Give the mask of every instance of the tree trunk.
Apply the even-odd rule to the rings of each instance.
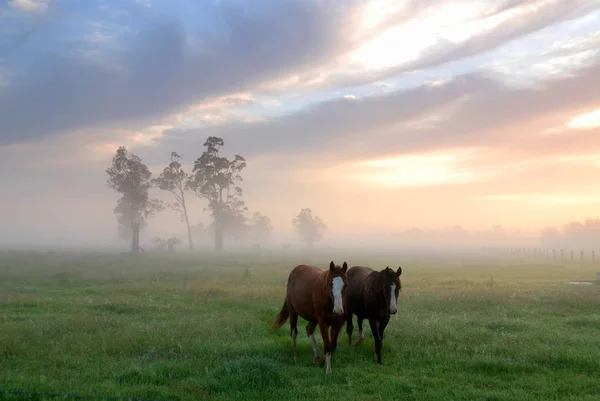
[[[184,215],[186,223],[188,237],[189,247],[190,251],[194,251],[194,247],[192,239],[190,226],[187,209],[185,202],[185,199],[181,198],[183,199],[182,205],[184,213]]]
[[[215,220],[215,250],[218,251],[222,251],[223,249],[223,232],[221,222],[217,220]]]
[[[133,234],[131,252],[135,254],[139,253],[139,237],[140,227],[139,223],[132,223],[132,236]]]

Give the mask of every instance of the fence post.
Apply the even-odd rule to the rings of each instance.
[[[582,249],[580,252],[580,262],[583,266],[584,260],[584,252]]]
[[[595,252],[596,251],[592,250],[591,255],[591,263],[594,264],[595,264]]]

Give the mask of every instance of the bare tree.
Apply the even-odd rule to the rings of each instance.
[[[183,169],[179,161],[181,156],[175,152],[171,152],[171,162],[164,169],[158,177],[152,180],[153,184],[162,190],[170,192],[175,199],[175,202],[168,204],[170,208],[179,214],[182,222],[185,222],[187,231],[189,248],[192,252],[194,248],[191,232],[188,211],[186,203],[185,193],[187,189],[186,186],[189,176]]]

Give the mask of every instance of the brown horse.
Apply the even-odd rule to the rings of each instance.
[[[380,271],[375,271],[367,267],[355,266],[348,270],[347,311],[346,315],[347,323],[346,329],[349,341],[351,345],[353,328],[353,313],[357,316],[359,335],[358,346],[364,341],[363,326],[363,320],[368,319],[374,339],[377,363],[382,364],[381,353],[384,331],[392,315],[397,313],[397,301],[401,285],[400,276],[402,272],[401,266],[396,272],[388,267]]]
[[[295,267],[290,273],[287,284],[287,294],[280,313],[276,316],[273,331],[279,329],[289,317],[293,354],[297,355],[296,343],[297,333],[297,322],[299,316],[308,321],[306,332],[310,339],[314,354],[314,363],[321,364],[320,353],[314,334],[317,323],[321,331],[326,359],[326,374],[331,374],[331,357],[337,346],[337,339],[340,331],[345,321],[345,295],[347,284],[346,272],[348,267],[346,261],[341,268],[332,261],[328,270],[322,270],[315,266],[301,265]],[[331,327],[331,338],[329,334],[329,327]]]

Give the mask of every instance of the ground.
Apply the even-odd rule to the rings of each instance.
[[[333,251],[303,253],[261,251],[253,254],[227,253],[220,256],[178,253],[130,255],[102,253],[0,252],[0,399],[30,399],[14,391],[83,394],[163,400],[234,399],[415,400],[596,400],[600,390],[600,285],[576,285],[569,282],[594,280],[597,267],[559,264],[493,255],[396,252],[387,254]],[[269,331],[284,298],[287,275],[297,263],[313,263],[325,269],[332,258],[336,263],[365,264],[378,268],[403,266],[398,315],[392,317],[383,346],[383,366],[374,363],[371,333],[361,347],[349,346],[344,331],[333,359],[333,374],[327,377],[323,368],[312,365],[312,351],[302,323],[298,339],[299,357],[293,359],[287,322],[276,334]],[[55,399],[44,395],[33,399]]]

